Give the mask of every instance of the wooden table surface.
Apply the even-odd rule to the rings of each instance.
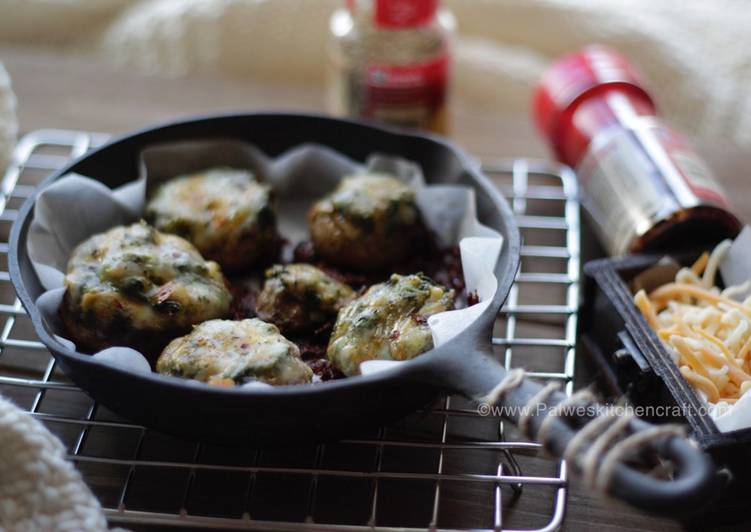
[[[22,132],[43,128],[60,128],[119,133],[185,115],[226,111],[283,110],[321,111],[322,107],[322,90],[318,87],[294,87],[243,80],[231,81],[198,77],[175,79],[148,78],[122,71],[115,71],[91,58],[49,51],[0,47],[0,59],[9,71],[18,99],[18,109]],[[526,113],[515,115],[499,115],[489,110],[456,101],[454,109],[452,138],[476,155],[503,157],[547,157],[547,151],[534,132]],[[604,505],[574,484],[569,495],[569,504],[564,529],[572,531],[591,530],[681,530],[674,522],[647,517],[620,505]],[[713,145],[701,147],[733,198],[746,198],[748,189],[746,170],[751,157],[729,147]],[[751,202],[736,202],[737,211],[746,219],[751,219]]]

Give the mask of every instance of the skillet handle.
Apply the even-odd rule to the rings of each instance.
[[[703,453],[675,426],[653,425],[627,414],[624,408],[599,406],[583,391],[571,398],[523,377],[523,372],[515,374],[512,369],[501,382],[507,384],[506,389],[498,393],[475,398],[481,403],[477,412],[502,415],[517,424],[528,437],[541,443],[550,454],[567,459],[570,468],[596,491],[624,501],[642,510],[653,514],[672,517],[681,517],[695,513],[713,499],[719,491],[720,478],[711,459]],[[670,462],[674,468],[673,479],[660,480],[635,466],[654,466],[657,461]],[[502,383],[493,390],[504,388]]]

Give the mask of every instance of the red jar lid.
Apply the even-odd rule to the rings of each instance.
[[[375,21],[377,26],[392,29],[400,29],[417,27],[429,24],[436,14],[438,7],[438,0],[375,0]]]
[[[608,48],[596,44],[564,57],[552,65],[543,76],[535,91],[533,105],[533,110],[537,127],[556,147],[560,141],[559,137],[562,124],[584,98],[606,87],[622,87],[644,98],[653,106],[653,101],[643,88],[640,76],[633,66],[622,56]]]

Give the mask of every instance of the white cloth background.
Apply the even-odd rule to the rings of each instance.
[[[457,49],[457,96],[485,105],[494,112],[529,109],[530,89],[548,63],[555,57],[591,42],[607,43],[629,55],[644,71],[665,113],[682,130],[700,140],[724,141],[744,147],[751,146],[751,9],[745,0],[472,0],[444,0],[457,15],[461,37]],[[97,53],[115,64],[157,74],[176,76],[195,71],[305,83],[322,82],[327,20],[332,9],[344,0],[0,0],[0,40],[75,46]]]
[[[18,132],[18,125],[15,110],[15,97],[11,88],[10,79],[1,62],[0,64],[0,178],[4,174],[4,170],[8,165]]]

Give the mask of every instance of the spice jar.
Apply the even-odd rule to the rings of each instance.
[[[660,121],[655,104],[632,66],[616,52],[600,46],[591,46],[558,61],[544,75],[535,93],[534,112],[538,127],[551,145],[560,161],[575,168],[578,176],[581,203],[602,243],[612,255],[649,250],[688,248],[734,236],[740,230],[740,221],[730,212],[725,194],[706,164],[681,135]]]
[[[440,7],[438,0],[348,0],[344,6],[333,13],[330,23],[329,61],[327,76],[329,110],[336,115],[378,120],[397,125],[426,129],[441,133],[447,131],[447,105],[451,63],[451,42],[455,27],[455,19],[449,11]]]

